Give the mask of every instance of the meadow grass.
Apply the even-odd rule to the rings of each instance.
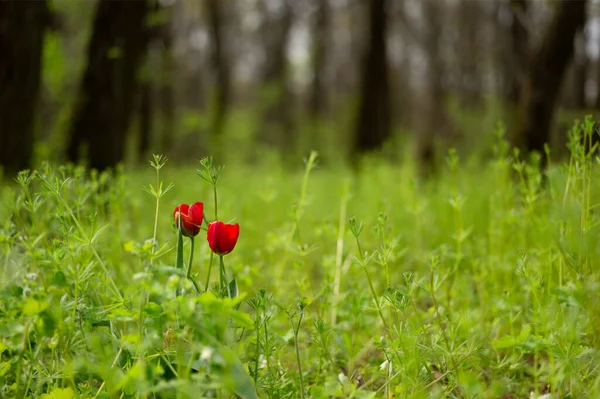
[[[156,157],[154,167],[113,175],[88,173],[82,168],[44,165],[32,172],[23,172],[0,192],[0,397],[83,398],[226,397],[297,398],[459,398],[600,397],[600,329],[598,215],[599,194],[597,149],[590,145],[594,133],[591,119],[574,125],[570,139],[571,158],[540,173],[536,158],[524,160],[503,141],[501,128],[491,156],[485,163],[463,159],[450,149],[443,172],[428,181],[419,180],[412,161],[393,166],[376,158],[366,159],[360,170],[320,167],[313,153],[303,169],[291,170],[276,163],[226,166],[217,183],[219,220],[240,223],[241,233],[235,250],[224,257],[227,274],[237,282],[239,297],[222,297],[216,262],[207,293],[205,285],[211,254],[204,229],[196,239],[191,275],[201,294],[186,277],[190,240],[184,239],[183,258],[178,256],[173,210],[180,203],[204,202],[206,219],[214,219],[214,188],[198,176],[199,165],[173,166]]]

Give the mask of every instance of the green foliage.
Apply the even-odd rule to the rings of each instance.
[[[155,157],[149,170],[96,174],[75,167],[46,165],[19,174],[12,185],[2,186],[0,197],[0,397],[84,398],[135,397],[355,398],[490,397],[595,397],[600,395],[600,297],[600,248],[598,242],[600,187],[595,177],[599,161],[592,120],[575,123],[569,137],[570,160],[540,173],[538,158],[525,159],[507,146],[500,128],[488,163],[473,165],[464,161],[459,151],[448,151],[446,168],[434,181],[416,181],[412,163],[393,167],[375,158],[367,160],[359,173],[319,167],[312,153],[303,171],[290,171],[270,162],[249,167],[233,164],[224,169],[204,158],[197,175],[194,166],[171,167],[164,158]],[[241,234],[235,250],[225,259],[232,298],[220,296],[216,274],[203,287],[212,256],[201,231],[193,247],[184,239],[179,248],[196,253],[189,261],[177,250],[178,237],[172,211],[178,204],[204,201],[206,218],[216,214],[218,180],[218,216],[241,224]]]

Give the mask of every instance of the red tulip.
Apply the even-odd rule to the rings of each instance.
[[[183,204],[176,207],[174,211],[174,217],[176,225],[179,226],[179,218],[181,218],[181,226],[182,234],[187,237],[194,237],[199,233],[203,218],[203,202],[197,202],[191,205]]]
[[[220,221],[215,221],[208,224],[207,240],[212,251],[219,255],[224,255],[230,253],[234,248],[237,242],[239,236],[240,230],[239,224],[226,224]]]

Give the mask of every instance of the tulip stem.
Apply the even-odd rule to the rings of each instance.
[[[231,298],[231,293],[228,280],[227,279],[224,262],[223,261],[223,255],[219,255],[220,263],[220,272],[221,290],[222,292],[226,291],[228,297]]]
[[[183,256],[183,242],[182,225],[182,221],[180,216],[177,222],[178,226],[177,237],[177,241],[176,264],[176,269],[183,269],[184,265]],[[175,295],[178,296],[181,294],[181,290],[180,283],[178,283],[178,286],[175,291]]]
[[[212,251],[210,257],[209,265],[206,282],[205,287],[205,292],[208,292],[209,288],[211,273],[213,262],[214,257],[214,253]]]
[[[194,237],[190,237],[191,244],[189,260],[186,273],[186,278],[190,280],[194,286],[198,294],[200,294],[201,290],[197,282],[192,278],[191,273],[192,266],[193,262],[194,252],[194,246],[195,242]]]

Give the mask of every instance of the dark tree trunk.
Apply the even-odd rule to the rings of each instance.
[[[327,61],[326,57],[329,40],[330,12],[328,0],[317,0],[318,7],[315,20],[312,40],[313,50],[312,64],[313,74],[311,85],[309,108],[311,119],[316,120],[321,118],[326,112],[327,103],[326,94],[324,88],[324,71]]]
[[[230,99],[230,69],[226,54],[224,35],[224,14],[223,9],[224,3],[220,0],[207,0],[209,29],[211,38],[211,60],[213,69],[216,75],[216,83],[214,87],[211,133],[216,137],[221,135],[226,117]]]
[[[160,71],[159,76],[157,105],[158,109],[160,126],[158,133],[160,140],[160,152],[165,153],[169,153],[173,146],[176,135],[175,113],[174,79],[176,72],[176,68],[173,55],[173,28],[172,23],[175,12],[170,8],[168,22],[161,26],[159,35],[162,41],[162,47]],[[167,12],[166,8],[160,12]]]
[[[330,41],[330,7],[327,0],[315,0],[316,8],[312,26],[312,55],[311,59],[312,75],[312,79],[308,96],[308,101],[307,108],[310,126],[309,133],[299,138],[300,144],[303,151],[310,149],[320,149],[319,143],[323,142],[322,135],[324,131],[324,121],[328,111],[329,102],[325,85],[325,69],[327,62],[327,53]]]
[[[526,23],[528,16],[529,5],[527,0],[510,0],[510,6],[512,19],[510,27],[510,51],[506,55],[509,61],[507,67],[508,71],[506,85],[506,99],[508,103],[514,106],[518,104],[521,97],[521,90],[524,86],[525,77],[528,69],[529,47],[529,35]]]
[[[428,65],[427,91],[429,108],[429,113],[424,122],[423,130],[417,140],[417,148],[421,169],[422,176],[429,176],[434,172],[435,150],[435,139],[437,134],[445,129],[447,119],[445,115],[445,109],[446,91],[443,84],[444,68],[444,62],[440,48],[440,40],[442,36],[443,14],[442,8],[444,4],[433,1],[424,1],[422,4],[425,21],[425,29],[423,33],[423,43]]]
[[[77,102],[74,108],[74,119],[71,126],[68,153],[69,160],[76,163],[79,159],[79,149],[84,145],[88,146],[89,167],[101,170],[114,166],[123,159],[125,150],[125,138],[134,110],[139,91],[138,74],[146,49],[147,36],[144,21],[149,9],[146,0],[122,1],[100,0],[97,6],[88,53],[87,67],[79,91]]]
[[[483,28],[481,23],[482,19],[481,5],[479,1],[465,0],[461,0],[458,9],[458,25],[459,23],[457,52],[458,62],[458,83],[457,87],[460,99],[463,104],[470,107],[475,107],[479,105],[483,89],[482,82],[481,59],[485,58],[480,41]]]
[[[573,56],[573,44],[576,33],[585,23],[586,0],[580,1],[561,1],[556,3],[555,14],[546,32],[540,47],[532,59],[522,92],[520,122],[516,139],[517,143],[522,145],[526,150],[543,152],[545,144],[550,141],[550,130],[558,94],[569,62]]]
[[[355,153],[362,153],[380,148],[385,141],[390,135],[390,111],[388,81],[388,71],[386,41],[387,24],[386,17],[386,0],[372,0],[368,2],[369,40],[362,70],[358,116],[354,147]]]
[[[30,167],[33,150],[35,112],[39,93],[41,77],[41,58],[43,46],[43,34],[49,20],[49,15],[46,1],[10,1],[0,1],[0,54],[2,54],[0,64],[0,164],[4,169],[6,174],[12,174],[16,171]]]
[[[139,129],[140,133],[138,147],[138,153],[142,158],[146,156],[150,146],[150,142],[152,134],[153,118],[153,114],[152,110],[153,106],[152,101],[152,86],[149,80],[147,78],[141,85],[139,117]]]
[[[263,126],[259,134],[261,141],[270,145],[277,145],[291,149],[296,141],[293,131],[291,96],[288,79],[288,62],[286,51],[293,20],[292,0],[283,0],[282,8],[277,16],[269,17],[265,4],[262,4],[264,16],[268,21],[262,33],[265,46],[266,59],[262,76],[263,102],[262,122]]]
[[[174,140],[176,136],[175,113],[175,100],[173,82],[173,76],[175,72],[175,64],[173,59],[170,35],[169,40],[165,42],[165,49],[163,55],[163,65],[162,69],[158,103],[160,109],[161,127],[160,131],[161,141],[161,151],[168,154],[173,146]]]

